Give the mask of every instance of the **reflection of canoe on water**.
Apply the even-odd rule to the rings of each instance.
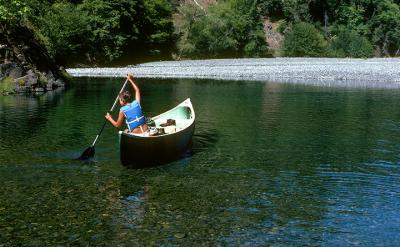
[[[188,98],[173,109],[152,118],[159,133],[153,136],[148,136],[146,137],[122,132],[122,131],[119,132],[120,152],[120,160],[123,165],[137,168],[161,164],[175,159],[185,152],[191,142],[195,127],[195,113],[190,99]],[[167,122],[172,123],[171,119],[175,121],[175,125],[171,125],[166,127],[161,127]],[[161,132],[165,130],[165,134]]]

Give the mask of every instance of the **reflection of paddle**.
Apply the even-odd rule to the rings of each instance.
[[[94,147],[96,143],[98,138],[101,134],[107,122],[107,120],[106,119],[100,131],[96,137],[94,141],[91,146],[86,149],[78,159],[81,160],[85,160],[89,159],[93,157],[95,153],[95,149]],[[114,103],[109,112],[112,112],[114,109],[119,99],[119,94],[118,94],[114,102]],[[127,78],[121,89],[119,93],[122,93],[128,81],[128,79]]]

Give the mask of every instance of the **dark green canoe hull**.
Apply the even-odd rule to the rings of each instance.
[[[141,168],[154,166],[164,164],[180,158],[190,147],[195,127],[194,121],[193,124],[187,128],[175,134],[168,135],[157,137],[138,137],[125,133],[121,133],[120,138],[120,160],[123,165],[134,168]]]

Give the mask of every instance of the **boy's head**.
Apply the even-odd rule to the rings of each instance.
[[[119,96],[119,100],[121,105],[124,105],[130,102],[131,98],[131,95],[129,91],[124,91],[120,93]]]

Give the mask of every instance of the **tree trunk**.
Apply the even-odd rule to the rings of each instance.
[[[325,32],[327,32],[327,28],[329,19],[327,12],[327,11],[325,8],[324,15],[324,28]]]
[[[8,62],[8,58],[9,52],[7,48],[5,50],[5,54],[4,63]]]
[[[386,33],[385,38],[383,44],[383,45],[382,49],[384,54],[386,55],[384,56],[390,56],[390,54],[388,50],[388,37]]]

